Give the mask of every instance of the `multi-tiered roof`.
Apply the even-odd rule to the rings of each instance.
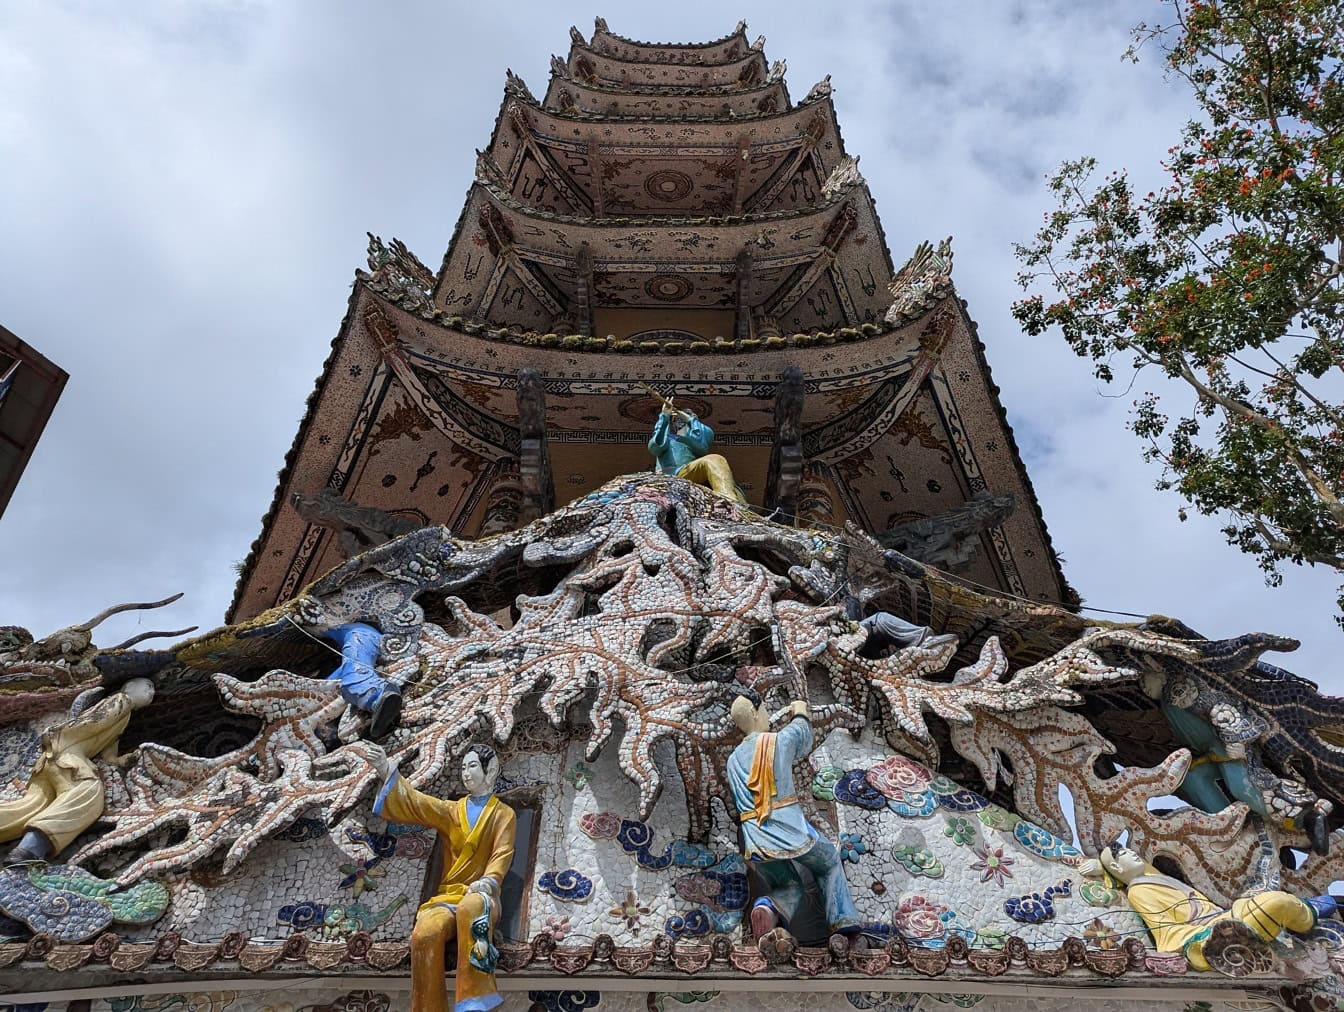
[[[509,71],[503,102],[441,267],[433,273],[400,245],[370,244],[370,273],[360,273],[351,306],[239,586],[233,617],[245,617],[287,596],[392,525],[444,523],[466,537],[514,527],[620,474],[650,467],[645,444],[658,404],[640,385],[647,381],[708,421],[752,503],[813,525],[855,523],[887,542],[983,585],[1036,601],[1069,599],[972,327],[951,291],[949,249],[925,247],[895,275],[871,193],[840,138],[829,77],[792,102],[782,61],[771,64],[741,24],[726,38],[699,45],[648,44],[614,36],[600,18],[590,40],[573,28],[568,57],[555,57],[542,101]]]

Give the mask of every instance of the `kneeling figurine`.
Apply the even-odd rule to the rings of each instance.
[[[795,942],[787,928],[803,904],[804,884],[797,865],[811,871],[822,896],[829,931],[858,937],[861,925],[844,873],[839,850],[806,820],[795,790],[793,765],[813,748],[813,735],[806,703],[799,701],[791,704],[792,719],[778,734],[769,731],[770,717],[758,692],[741,688],[731,705],[731,717],[745,736],[727,760],[727,776],[740,816],[744,855],[764,885],[766,894],[756,900],[750,913],[751,925],[762,952],[772,959],[784,955]]]

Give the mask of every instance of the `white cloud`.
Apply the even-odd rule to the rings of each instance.
[[[592,10],[537,2],[504,5],[157,3],[109,11],[92,5],[27,3],[0,10],[0,186],[2,322],[72,372],[65,396],[0,528],[5,556],[0,618],[44,631],[89,616],[111,601],[189,591],[170,618],[213,625],[227,606],[234,578],[230,563],[246,555],[363,255],[365,230],[401,237],[430,264],[441,256],[498,107],[506,65],[542,90],[551,52],[566,52],[570,22],[590,32]],[[1223,544],[1215,523],[1176,521],[1174,500],[1152,491],[1153,474],[1123,425],[1126,402],[1099,398],[1087,366],[1055,339],[1022,337],[1007,312],[1017,293],[1011,243],[1029,238],[1049,204],[1042,179],[1062,159],[1086,153],[1148,179],[1191,108],[1150,57],[1136,67],[1120,61],[1132,20],[1154,16],[1154,5],[978,2],[954,5],[778,3],[635,5],[605,12],[615,32],[652,40],[720,37],[745,16],[772,58],[787,58],[794,98],[831,72],[847,148],[860,156],[898,265],[919,240],[954,234],[957,286],[970,305],[1068,576],[1093,606],[1174,614],[1213,636],[1265,629],[1307,641],[1288,666],[1341,690],[1329,663],[1335,644],[1333,581],[1323,573],[1291,573],[1283,590],[1265,590],[1251,562]]]

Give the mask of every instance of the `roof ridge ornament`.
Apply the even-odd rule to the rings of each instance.
[[[765,37],[763,34],[758,36],[754,42],[752,42],[749,48],[750,50],[759,52],[763,50],[765,43]]]
[[[783,59],[774,61],[767,76],[767,84],[775,83],[784,79],[787,68],[787,61]]]
[[[500,169],[486,153],[478,149],[476,152],[475,179],[485,184],[490,184],[507,188],[508,181]]]
[[[927,240],[919,244],[910,259],[897,271],[888,287],[894,301],[884,317],[884,321],[895,326],[919,316],[952,292],[951,273],[953,257],[950,235],[935,247]]]
[[[610,34],[607,22],[602,16],[594,16],[594,33],[600,32]]]
[[[571,42],[575,45],[587,48],[588,44],[582,33],[578,30],[576,26],[571,25],[569,31]]]
[[[368,265],[371,273],[365,279],[374,290],[398,302],[404,308],[411,310],[432,305],[430,294],[435,282],[434,275],[406,246],[401,240],[394,238],[389,246],[379,237],[370,232],[368,236]]]
[[[839,161],[822,185],[822,197],[828,202],[833,201],[844,191],[855,185],[863,185],[866,181],[858,169],[859,157],[847,155]]]
[[[822,80],[813,85],[800,104],[805,104],[825,98],[831,95],[833,90],[831,82],[831,75],[827,74]]]
[[[506,76],[505,93],[536,104],[536,100],[524,80],[510,69],[506,69]]]
[[[552,74],[563,79],[569,80],[568,68],[565,61],[557,55],[552,54],[550,63]]]

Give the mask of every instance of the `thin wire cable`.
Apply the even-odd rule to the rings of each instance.
[[[1041,606],[1044,602],[1002,590],[938,568],[928,563],[913,560],[921,566],[952,582],[987,592],[993,596],[1017,601],[1037,607]],[[857,549],[870,555],[874,555],[872,548],[862,541],[849,536],[845,538],[819,538],[828,544],[851,549]],[[1150,615],[1128,611],[1103,608],[1087,605],[1079,605],[1078,610],[1145,619]],[[806,528],[786,528],[791,530],[810,531],[824,529],[850,535],[844,527],[808,518]],[[878,568],[886,569],[884,558]],[[752,510],[764,510],[750,503]],[[776,523],[763,516],[767,522]]]
[[[329,643],[323,640],[298,624],[291,615],[287,614],[283,616],[291,625],[301,633],[311,639],[320,646],[344,660],[344,655]]]

